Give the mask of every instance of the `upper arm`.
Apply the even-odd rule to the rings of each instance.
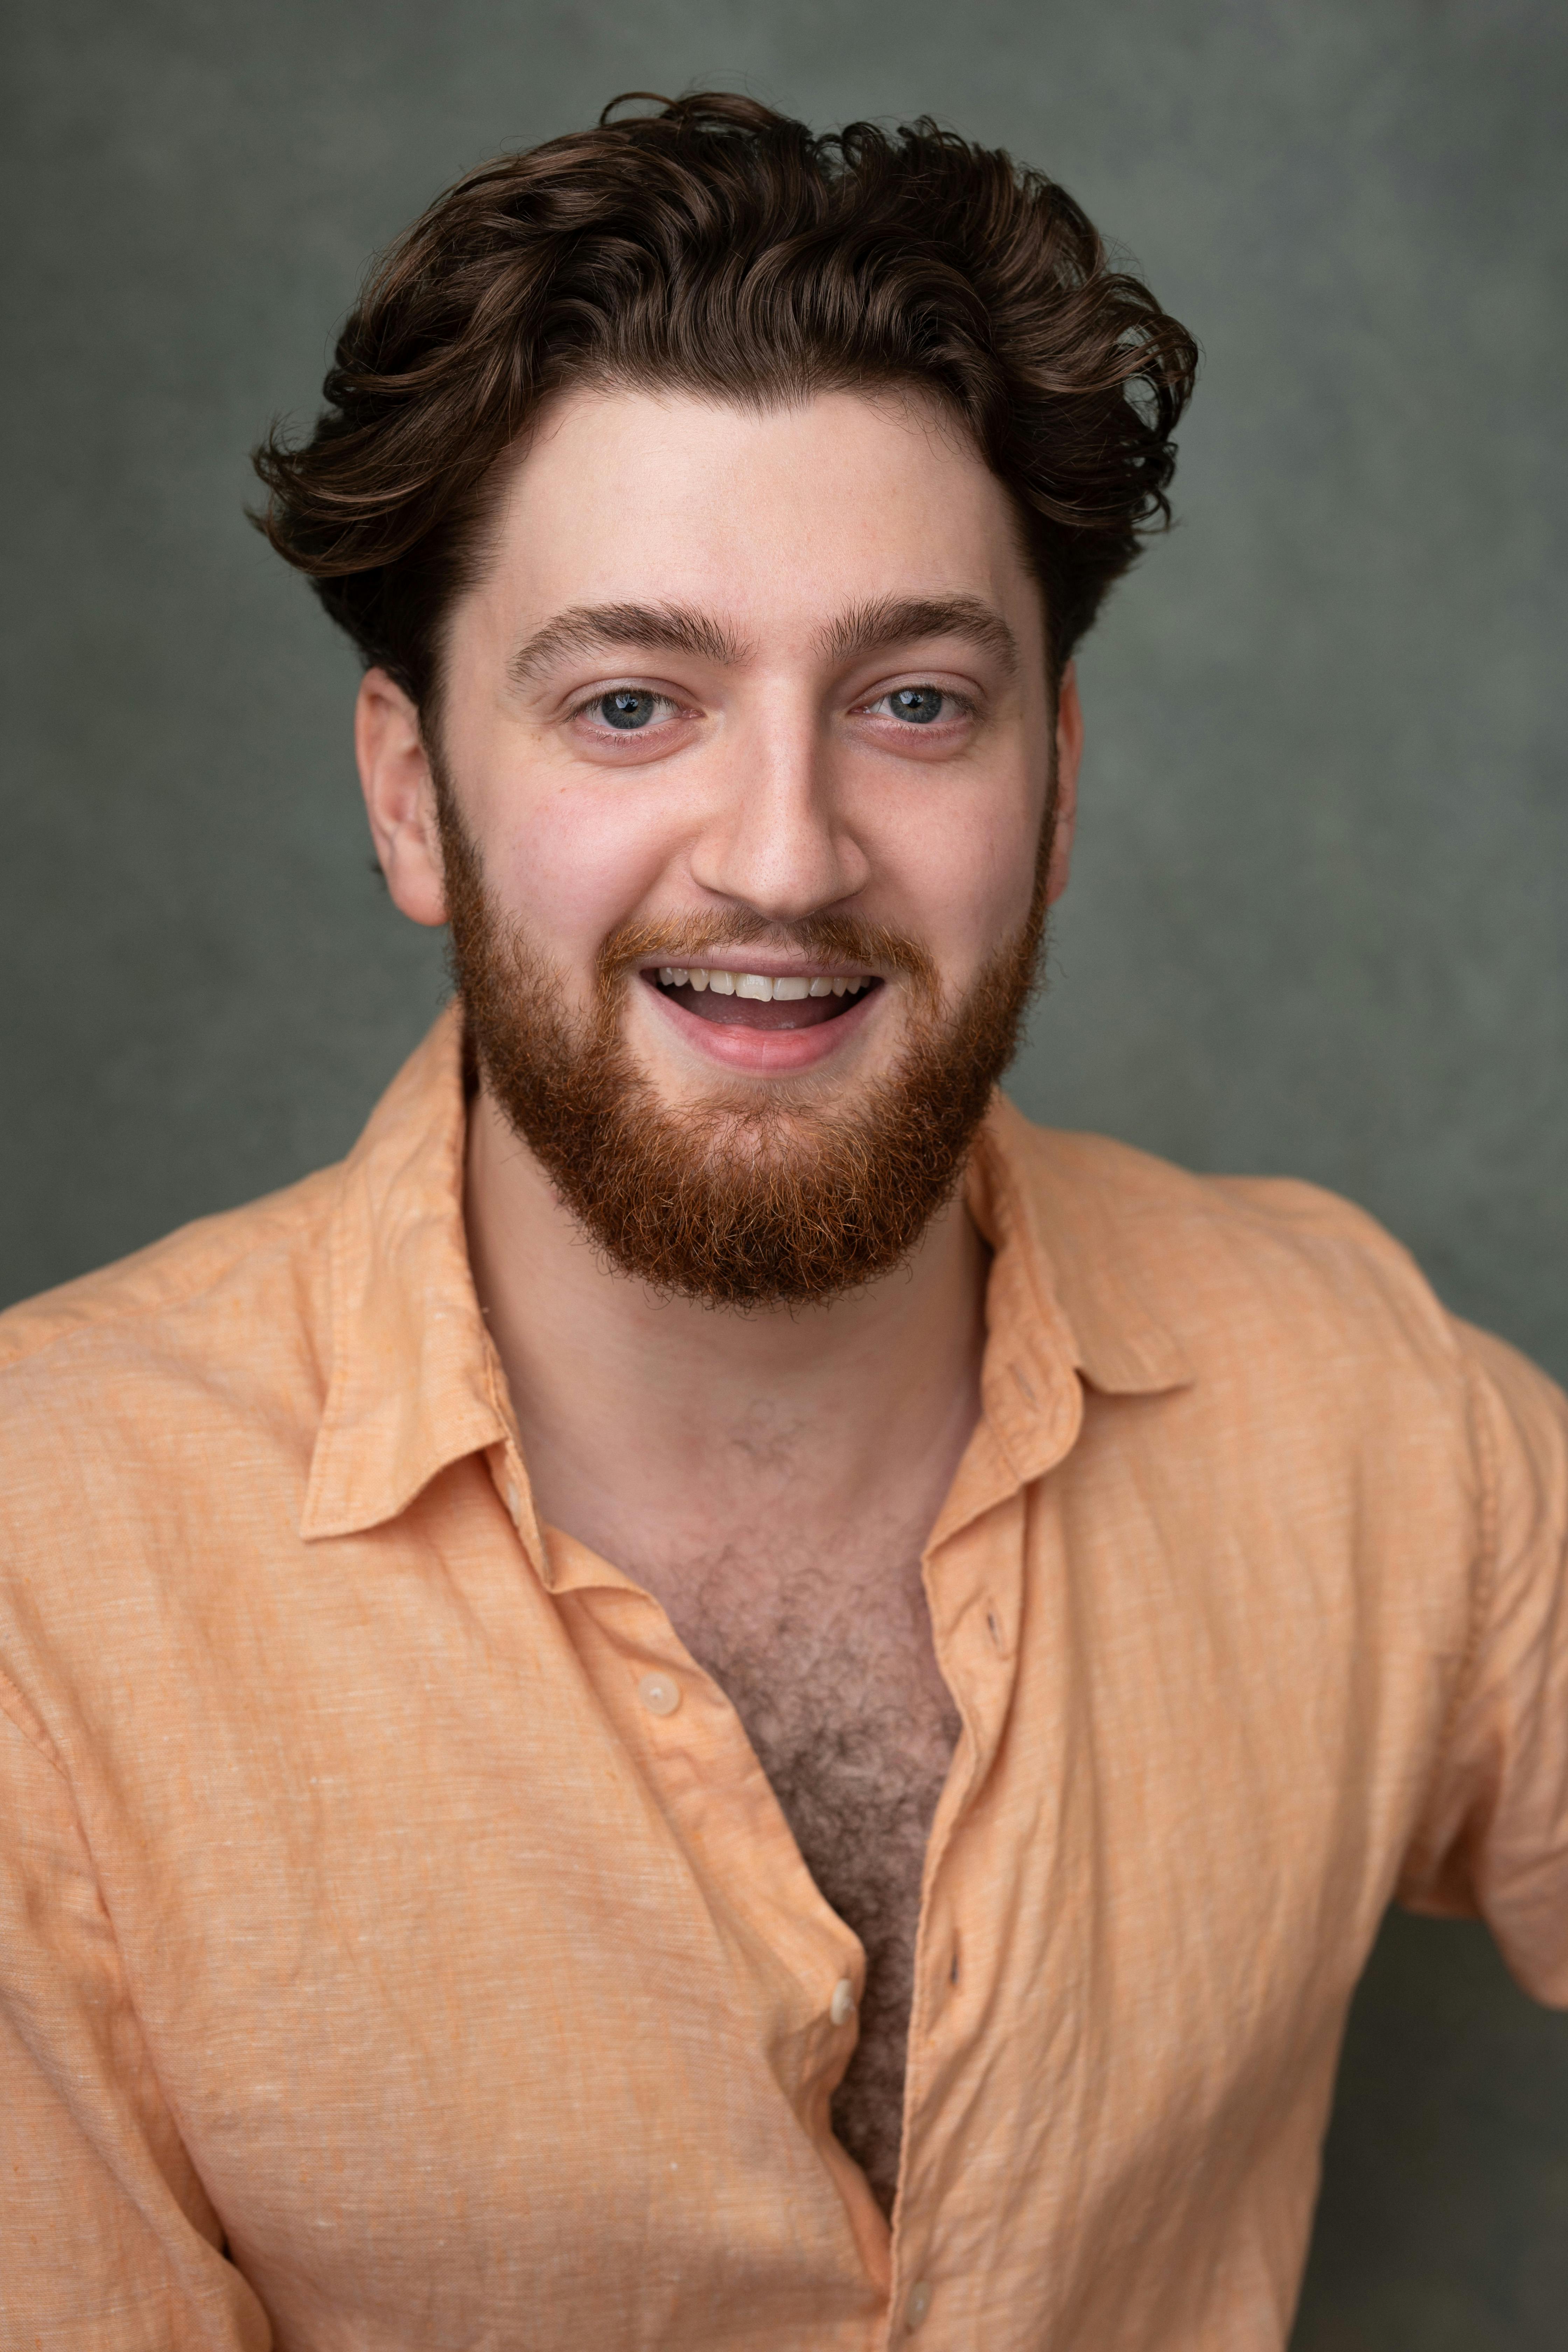
[[[1398,1891],[1411,1907],[1436,1912],[1478,1911],[1486,1918],[1517,1979],[1540,1999],[1568,2007],[1568,1401],[1544,1375],[1502,1341],[1460,1326],[1471,1389],[1471,1428],[1480,1502],[1475,1609],[1469,1654],[1461,1671],[1433,1789]]]
[[[259,2303],[221,2252],[222,2231],[163,2099],[134,2015],[110,1919],[65,1778],[25,1699],[0,1675],[0,2341],[48,2352],[265,2352],[272,2335]]]

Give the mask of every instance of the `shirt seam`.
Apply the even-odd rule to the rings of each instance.
[[[1480,1391],[1480,1377],[1468,1349],[1458,1343],[1464,1375],[1473,1456],[1480,1474],[1478,1556],[1466,1645],[1458,1664],[1436,1751],[1439,1771],[1457,1731],[1458,1719],[1479,1677],[1486,1620],[1496,1591],[1500,1523],[1500,1473],[1496,1444]]]

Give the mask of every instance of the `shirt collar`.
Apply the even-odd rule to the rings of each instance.
[[[467,1110],[460,1018],[455,1007],[444,1013],[383,1097],[343,1169],[331,1234],[331,1370],[300,1524],[305,1540],[359,1533],[399,1515],[447,1465],[491,1446],[517,1447],[500,1366],[479,1310],[468,1256],[462,1208]],[[993,1251],[982,1395],[1012,1484],[1042,1475],[1072,1444],[1081,1410],[1077,1376],[1106,1394],[1150,1394],[1186,1384],[1192,1376],[1177,1343],[1144,1307],[1124,1265],[1125,1238],[1074,1138],[1036,1129],[999,1096],[979,1136],[966,1181],[966,1204]]]
[[[1010,1495],[1054,1469],[1076,1443],[1082,1422],[1084,1383],[1107,1394],[1152,1394],[1185,1384],[1192,1375],[1173,1339],[1141,1304],[1121,1265],[1126,1238],[1100,1196],[1093,1166],[1078,1167],[1077,1139],[1036,1129],[998,1095],[976,1141],[966,1180],[966,1206],[994,1253],[986,1298],[986,1339],[982,1371],[983,1416],[931,1540],[933,1549]]]
[[[1142,1297],[1124,1187],[1112,1193],[1105,1182],[1105,1145],[1097,1139],[1037,1128],[999,1095],[982,1130],[971,1169],[967,1199],[976,1223],[1001,1258],[1011,1255],[1033,1296],[1036,1316],[1020,1315],[1021,1345],[1047,1331],[1058,1335],[1089,1385],[1105,1394],[1152,1394],[1189,1384],[1194,1375],[1179,1344]]]
[[[384,1096],[344,1167],[331,1235],[331,1370],[300,1525],[305,1540],[360,1532],[399,1514],[443,1467],[512,1434],[500,1369],[480,1314],[468,1256],[462,1212],[467,1118],[460,1019],[454,1007],[444,1013]]]

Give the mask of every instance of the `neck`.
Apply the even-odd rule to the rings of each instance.
[[[743,1546],[747,1532],[786,1515],[797,1535],[835,1534],[885,1518],[934,1520],[978,1413],[986,1250],[961,1202],[936,1217],[908,1264],[887,1278],[819,1307],[742,1313],[654,1296],[636,1280],[609,1269],[554,1196],[548,1178],[481,1089],[470,1113],[465,1205],[469,1249],[479,1297],[505,1371],[539,1516],[632,1574],[659,1583],[659,1570],[685,1547]]]

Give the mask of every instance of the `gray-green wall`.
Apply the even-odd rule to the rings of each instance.
[[[1568,16],[1560,0],[16,0],[4,26],[5,232],[4,835],[0,835],[0,1300],[22,1296],[339,1155],[440,996],[439,949],[396,919],[369,876],[349,753],[350,656],[242,521],[247,448],[273,412],[307,412],[363,261],[449,178],[492,150],[582,124],[617,89],[737,83],[820,122],[930,110],[1061,177],[1203,340],[1205,374],[1183,444],[1179,529],[1116,598],[1083,663],[1089,730],[1080,861],[1016,1093],[1036,1116],[1106,1129],[1200,1167],[1298,1172],[1352,1193],[1412,1244],[1447,1299],[1568,1375],[1568,831],[1563,428]],[[1479,1930],[1394,1922],[1357,2003],[1299,2344],[1303,2352],[1559,2352],[1568,2338],[1568,2029],[1512,1990]]]

